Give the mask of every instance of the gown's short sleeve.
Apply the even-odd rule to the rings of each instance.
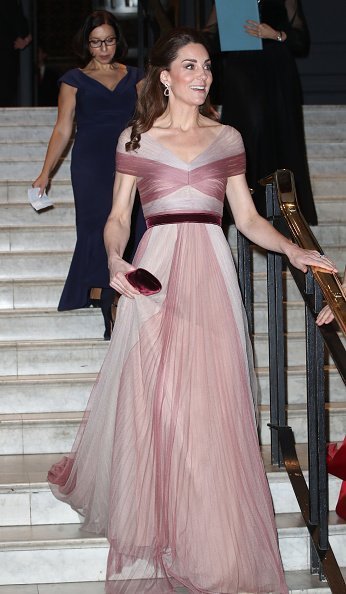
[[[227,170],[227,177],[229,177],[245,173],[246,169],[246,157],[245,150],[241,134],[234,128],[230,126],[227,126],[227,132],[225,140],[225,150],[227,151],[228,159],[226,168]]]
[[[80,88],[80,73],[79,69],[76,68],[68,71],[61,76],[58,80],[58,84],[60,87],[61,83],[65,83],[76,88]]]
[[[143,69],[141,68],[136,68],[136,83],[137,83],[143,79],[145,75],[145,73]]]

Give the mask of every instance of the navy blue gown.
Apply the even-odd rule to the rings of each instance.
[[[137,97],[136,84],[143,76],[137,68],[127,66],[127,73],[112,91],[99,82],[87,75],[79,69],[71,69],[58,80],[77,88],[75,117],[76,121],[76,132],[71,161],[71,176],[75,203],[77,240],[70,268],[58,307],[60,311],[86,307],[90,305],[89,293],[92,287],[109,288],[109,274],[103,236],[104,227],[112,206],[112,199],[115,169],[115,153],[119,135],[127,125],[133,114]],[[134,211],[132,233],[125,256],[129,261],[145,229],[145,224],[140,204],[136,203]]]

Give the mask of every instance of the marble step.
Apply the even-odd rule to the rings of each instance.
[[[61,225],[53,227],[49,225],[47,227],[39,226],[39,233],[36,225],[29,226],[25,227],[21,226],[11,226],[5,227],[0,224],[0,251],[65,251],[74,249],[76,238],[75,225],[65,226]],[[313,228],[313,232],[316,238],[322,246],[335,246],[346,245],[346,226],[339,223],[327,223],[323,222],[318,226]],[[228,234],[228,238],[232,246],[236,246],[237,234],[235,227],[231,226]],[[54,242],[52,246],[52,235],[54,232]]]
[[[37,122],[33,122],[24,121],[22,125],[18,126],[16,122],[7,122],[2,125],[0,117],[0,143],[6,144],[10,143],[29,142],[41,142],[47,145],[51,135],[55,121],[55,116],[49,120],[44,122],[40,126]],[[319,139],[343,142],[346,136],[346,128],[345,113],[340,121],[335,120],[339,115],[323,118],[318,121],[311,121],[311,117],[305,117],[305,133],[307,141]]]
[[[47,143],[38,141],[34,142],[26,141],[28,142],[18,142],[0,143],[0,161],[27,161],[31,160],[35,162],[44,160],[47,148]],[[308,160],[310,164],[316,159],[342,159],[346,158],[346,140],[335,142],[321,139],[319,140],[311,140],[307,141],[307,150]],[[63,159],[69,161],[71,158],[72,141],[64,152]]]
[[[103,317],[99,308],[91,307],[72,311],[59,312],[55,310],[49,310],[48,308],[32,310],[18,310],[14,309],[6,310],[0,310],[0,341],[11,340],[40,340],[43,336],[46,340],[63,339],[61,340],[74,339],[95,339],[103,337],[104,327]]]
[[[55,120],[53,120],[51,124],[47,123],[38,126],[36,123],[29,124],[25,123],[20,126],[11,124],[9,123],[5,125],[0,125],[0,143],[7,145],[10,143],[30,143],[41,142],[46,144],[47,147],[52,132]]]
[[[46,122],[54,123],[57,111],[55,106],[41,106],[37,107],[0,107],[0,125],[8,123],[14,125],[22,124],[28,121],[39,125]],[[305,118],[309,117],[311,122],[327,121],[326,118],[332,119],[332,121],[341,121],[346,118],[346,107],[343,105],[304,105],[303,108]]]
[[[27,190],[33,180],[19,181],[0,181],[0,205],[9,204],[20,204],[22,208],[24,205],[27,206]],[[48,193],[54,203],[58,203],[59,207],[63,203],[73,203],[73,196],[72,187],[70,179],[62,180],[53,179],[55,180],[51,184]],[[20,221],[19,216],[18,219]]]
[[[24,194],[20,202],[14,203],[10,202],[0,205],[1,211],[0,228],[5,237],[4,241],[6,242],[6,234],[10,233],[19,235],[21,230],[30,232],[30,229],[41,229],[43,234],[45,230],[50,230],[58,234],[61,228],[71,227],[71,229],[75,227],[75,212],[73,203],[68,201],[64,202],[55,203],[54,206],[40,213],[36,212],[29,204],[28,202],[24,202],[27,189],[23,187]],[[319,238],[328,245],[336,241],[332,237],[332,233],[327,234],[329,226],[336,231],[337,235],[344,234],[344,230],[346,222],[346,210],[345,206],[346,200],[345,195],[331,198],[318,198],[315,202],[320,225],[312,228],[317,238]],[[230,230],[234,235],[235,231],[231,226]]]
[[[18,310],[25,309],[56,308],[64,285],[65,275],[61,278],[33,279],[7,279],[0,280],[0,311],[6,309],[14,309]],[[267,292],[266,273],[257,273],[254,277],[254,291],[255,301],[265,301],[267,298]],[[293,281],[285,278],[285,290],[284,295],[286,300],[295,301],[299,301],[301,295]]]
[[[43,163],[47,148],[46,140],[33,142],[31,141],[22,142],[18,141],[16,142],[0,143],[0,160],[9,161],[23,160],[23,161],[32,159],[34,161],[40,160]],[[341,141],[331,141],[322,139],[312,140],[308,140],[306,144],[307,148],[307,153],[309,162],[316,158],[318,159],[322,157],[327,159],[338,158],[346,158],[346,143],[345,138]],[[71,156],[71,147],[70,145],[64,154],[64,159],[70,160]]]
[[[77,374],[82,372],[93,373],[98,373],[110,342],[99,339],[87,339],[20,341],[9,340],[0,342],[0,376],[44,375],[67,374]],[[305,337],[303,332],[288,333],[287,364],[288,368],[300,366],[305,364]],[[254,338],[255,364],[259,368],[268,367],[268,338],[266,333],[257,333]]]
[[[0,414],[24,413],[35,413],[74,412],[84,410],[93,385],[97,377],[97,373],[84,373],[82,369],[80,373],[54,374],[50,375],[44,374],[40,375],[0,376]],[[297,366],[286,370],[287,392],[288,405],[306,403],[306,374],[304,366]],[[345,387],[339,374],[334,366],[325,366],[326,384],[326,401],[331,401],[341,403],[345,401]],[[256,370],[259,387],[258,401],[262,404],[269,404],[269,393],[270,381],[268,368],[263,367]]]
[[[59,252],[14,252],[12,253],[0,252],[0,280],[20,279],[31,279],[34,277],[39,280],[48,279],[52,276],[66,277],[70,264],[72,255],[70,251],[61,251]]]
[[[76,240],[76,233],[74,225],[39,226],[39,228],[32,222],[31,226],[12,225],[6,227],[0,224],[0,251],[4,252],[37,251],[73,251]],[[313,233],[321,246],[335,246],[346,245],[346,226],[339,223],[323,223],[318,226],[313,228]],[[231,226],[228,233],[228,239],[232,247],[236,246],[237,238],[237,233],[235,227]],[[52,236],[54,233],[54,242],[52,242]]]
[[[339,196],[327,198],[325,197],[315,197],[315,202],[318,220],[326,225],[330,223],[332,224],[339,223],[345,226],[346,222],[346,210],[345,206],[346,202],[346,196]],[[312,230],[316,230],[316,227],[313,227]]]
[[[252,274],[253,290],[255,298],[255,302],[267,302],[267,272],[257,272]],[[291,275],[290,272],[283,272],[283,295],[285,301],[294,302],[300,302],[302,298],[300,292]],[[340,278],[343,274],[343,269],[339,270]],[[18,281],[19,283],[22,281]],[[4,306],[5,308],[5,301]]]
[[[306,391],[306,369],[302,364],[296,366],[292,366],[286,369],[287,403],[291,405],[306,403],[307,394]],[[325,365],[325,398],[327,402],[332,401],[336,403],[345,403],[346,397],[346,392],[345,385],[339,373],[333,365]],[[269,371],[267,367],[256,367],[256,375],[258,379],[259,392],[258,399],[259,403],[269,405],[270,383]]]
[[[103,335],[103,319],[99,308],[93,307],[70,311],[59,312],[53,309],[46,307],[31,309],[0,309],[0,341],[15,340],[40,340],[43,336],[46,340],[61,339],[97,339]],[[305,309],[303,301],[298,302],[284,302],[285,330],[289,332],[297,332],[304,328],[305,320]],[[256,302],[254,306],[254,333],[264,333],[268,331],[268,318],[267,303]]]
[[[333,142],[326,140],[308,140],[306,144],[307,149],[308,161],[310,162],[315,158],[319,159],[322,158],[326,159],[341,158],[346,158],[346,140],[345,140],[338,142]]]
[[[46,125],[53,126],[55,122],[57,114],[57,107],[20,107],[16,108],[0,108],[0,126],[8,126],[21,127],[29,125],[39,127]]]
[[[57,203],[52,207],[40,212],[35,211],[27,201],[23,203],[27,196],[27,189],[23,187],[24,193],[21,202],[15,203],[8,203],[1,205],[1,227],[13,227],[18,229],[22,228],[35,227],[38,229],[42,227],[46,228],[50,226],[53,232],[56,227],[63,226],[75,226],[75,212],[73,203]]]
[[[27,203],[27,188],[29,184],[16,187],[12,193],[11,186],[0,186],[1,222],[1,228],[12,228],[16,229],[46,227],[59,229],[60,226],[75,227],[75,213],[72,195],[72,189],[68,184],[53,185],[49,192],[55,206],[39,214]],[[335,180],[326,179],[319,182],[330,192],[335,191],[336,195],[324,196],[321,190],[321,197],[315,196],[315,203],[320,225],[312,229],[317,235],[322,232],[318,228],[325,229],[330,225],[335,226],[340,223],[345,227],[346,219],[345,196],[345,183],[338,186]],[[25,217],[22,216],[25,211]]]
[[[35,160],[29,157],[28,160],[18,161],[10,161],[0,160],[0,180],[19,180],[23,181],[28,180],[34,180],[39,174],[42,168],[43,163],[42,159]],[[70,161],[61,159],[54,174],[54,178],[59,179],[69,179],[70,173]],[[0,137],[1,135],[1,127],[0,129]]]
[[[0,342],[0,376],[45,375],[85,373],[98,373],[110,343],[98,338],[98,340],[75,340],[61,341],[57,340],[45,341]]]
[[[12,252],[1,251],[0,254],[0,281],[38,278],[36,280],[49,279],[52,277],[62,277],[66,275],[71,261],[72,253],[68,251],[34,252],[36,251]],[[323,246],[324,250],[334,262],[339,271],[344,270],[345,258],[345,246],[341,244],[337,246]],[[255,272],[265,272],[267,267],[265,253],[258,248],[254,250],[253,268]],[[237,262],[237,250],[233,248],[232,251],[235,261]]]
[[[346,220],[344,224],[328,222],[321,220],[319,225],[312,227],[312,231],[317,240],[322,247],[327,251],[329,246],[336,245],[346,245]],[[345,199],[345,211],[346,209],[346,197]]]
[[[98,581],[104,579],[108,547],[106,539],[80,530],[77,524],[67,524],[65,525],[19,526],[0,528],[0,581],[1,585],[12,584],[25,584],[75,582],[83,580]],[[285,571],[307,570],[309,566],[309,539],[307,530],[299,514],[280,514],[276,516],[280,549]],[[330,516],[330,542],[338,562],[342,566],[346,565],[346,525],[332,512]]]
[[[66,412],[72,412],[84,410],[93,385],[97,377],[97,373],[80,373],[72,374],[26,376],[0,376],[0,414],[19,413]],[[335,382],[334,375],[331,371],[330,376],[334,376],[331,381]]]
[[[15,161],[24,161],[40,162],[43,164],[47,149],[47,142],[12,142],[10,143],[0,143],[0,161],[6,161],[10,162]],[[70,160],[71,156],[71,146],[65,151],[63,156],[64,160]],[[336,152],[334,156],[338,156]]]
[[[288,368],[305,365],[306,358],[305,347],[306,349],[305,338],[305,333],[301,332],[292,332],[285,335],[287,342],[286,364]],[[267,367],[269,363],[268,344],[268,337],[266,333],[258,333],[254,335],[254,359],[256,367]],[[326,364],[331,363],[331,359],[326,352],[325,362]],[[345,346],[345,339],[342,338],[343,342]]]
[[[343,176],[312,176],[311,179],[312,188],[315,201],[318,206],[318,199],[322,197],[325,198],[340,197],[344,202],[345,198],[345,175]]]
[[[4,252],[39,251],[52,251],[73,251],[76,241],[76,232],[74,226],[50,226],[37,228],[36,226],[26,227],[2,227],[0,224],[0,251]],[[335,233],[336,238],[340,235],[341,231],[336,226]],[[51,240],[54,236],[54,241]]]
[[[0,310],[13,308],[17,309],[28,308],[56,308],[63,288],[66,276],[66,271],[64,271],[64,275],[60,278],[37,279],[4,280],[0,281]]]
[[[0,586],[0,594],[104,594],[105,583],[102,581],[97,582],[62,583],[56,584],[36,584],[26,585]],[[331,594],[331,591],[325,582],[321,582],[318,577],[310,574],[309,570],[302,570],[298,571],[288,571],[284,573],[289,590],[289,594]],[[188,594],[185,588],[177,590],[177,594]],[[343,568],[344,579],[346,580],[346,568]]]
[[[83,413],[79,412],[57,412],[53,413],[30,413],[20,414],[16,413],[0,415],[0,455],[7,455],[49,453],[69,451],[72,447]],[[344,439],[346,423],[346,402],[336,402],[326,403],[326,422],[330,441],[339,441]],[[307,443],[307,417],[306,404],[295,404],[287,406],[287,422],[294,432],[296,443]],[[267,425],[270,421],[269,405],[259,405],[259,429],[261,444],[266,445],[270,443],[270,431]]]
[[[28,142],[19,146],[29,146],[26,154],[23,149],[18,152],[14,150],[13,146],[11,151],[0,151],[0,180],[32,180],[36,178],[42,169],[46,146],[44,145],[37,150],[38,145],[33,143]],[[316,158],[309,159],[309,165],[310,175],[315,176],[340,176],[345,175],[346,167],[346,158],[333,156],[333,158],[326,159]],[[68,179],[70,172],[70,154],[68,156],[59,160],[58,169],[54,174],[54,179]]]
[[[48,124],[53,126],[55,122],[58,108],[54,107],[28,107],[6,108],[0,108],[0,126],[36,125],[37,127]],[[346,121],[346,109],[344,105],[304,105],[303,108],[305,125],[309,126],[321,123],[332,125],[338,125]]]
[[[304,105],[303,108],[305,125],[312,126],[319,123],[323,123],[328,124],[332,126],[346,121],[346,105]]]
[[[52,495],[47,482],[47,473],[52,464],[61,458],[61,454],[51,454],[3,455],[0,459],[0,526],[19,526],[80,523],[83,519],[67,505],[58,500]],[[270,446],[261,446],[262,454],[276,514],[299,512],[299,507],[286,471],[270,464]],[[337,502],[341,484],[341,480],[329,474],[328,486],[329,490],[329,510],[334,510]],[[297,450],[302,469],[306,480],[308,483],[307,460],[307,446],[303,444],[298,444]]]
[[[341,441],[345,438],[346,418],[346,401],[336,403],[334,402],[326,403],[325,407],[326,417],[326,429],[329,441]],[[287,424],[292,428],[297,443],[307,443],[308,439],[307,428],[307,415],[306,404],[293,404],[286,407],[287,419]],[[270,434],[270,430],[268,426],[270,422],[270,409],[269,405],[259,405],[259,424],[260,440],[263,445],[267,445],[271,443]]]
[[[332,208],[336,208],[338,199],[344,202],[345,198],[345,181],[344,176],[338,177],[324,177],[314,176],[312,179],[316,208],[319,209],[319,202],[321,201],[330,203]],[[17,180],[0,180],[0,204],[20,204],[21,208],[27,204],[27,188],[32,184],[32,176],[23,181]],[[66,179],[53,179],[49,189],[49,193],[56,207],[60,207],[61,203],[68,203],[73,204],[73,197],[70,176]],[[18,221],[21,221],[22,216],[17,216]],[[326,220],[333,220],[329,218]]]
[[[342,176],[342,175],[346,176],[346,158],[339,157],[333,156],[333,158],[329,159],[314,158],[309,160],[309,170],[311,176]]]
[[[0,280],[0,310],[13,308],[18,310],[23,309],[56,308],[63,288],[66,276],[66,271],[61,277],[38,279],[33,278],[23,279],[6,279]],[[267,287],[266,272],[258,272],[253,274],[254,297],[256,302],[266,302],[267,298]],[[285,301],[300,301],[301,297],[300,293],[290,274],[283,272],[284,296]],[[340,270],[341,276],[344,270]]]
[[[311,140],[320,139],[329,140],[335,142],[344,142],[346,135],[346,120],[339,123],[330,121],[328,124],[323,122],[319,123],[315,122],[310,125],[306,121],[305,128],[305,135],[307,140]]]
[[[283,302],[284,320],[284,328],[287,333],[298,332],[305,327],[305,306],[303,300],[295,302]],[[268,332],[268,308],[267,303],[255,302],[253,310],[254,316],[254,333],[263,332]],[[0,314],[0,340],[2,336],[1,329],[1,311]],[[5,332],[7,333],[7,324]]]

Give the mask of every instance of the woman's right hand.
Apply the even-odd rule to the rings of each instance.
[[[285,41],[287,37],[286,33],[283,31],[279,31],[274,29],[269,25],[265,23],[258,22],[250,19],[248,19],[244,25],[244,29],[246,33],[252,36],[264,39],[280,40],[278,38],[279,33],[282,41]]]
[[[131,285],[126,279],[125,274],[135,269],[136,268],[118,256],[114,256],[109,258],[108,265],[110,273],[110,286],[116,290],[120,294],[132,299],[136,296],[141,293]]]
[[[39,187],[40,191],[39,195],[40,197],[43,195],[46,188],[49,182],[49,179],[48,175],[41,173],[36,180],[32,183],[32,187],[34,188]]]

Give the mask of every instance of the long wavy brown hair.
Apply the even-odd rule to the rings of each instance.
[[[147,74],[144,80],[139,96],[134,116],[131,123],[132,127],[130,141],[125,144],[126,151],[130,151],[139,148],[140,144],[141,135],[152,127],[157,118],[161,116],[165,111],[168,103],[168,99],[163,92],[163,86],[160,80],[160,75],[163,70],[169,70],[171,63],[175,60],[180,49],[191,43],[197,43],[202,45],[208,50],[208,45],[203,35],[199,31],[189,28],[173,29],[166,35],[162,37],[156,42],[151,51]],[[210,107],[210,102],[208,96],[206,101],[200,108],[200,113],[209,117],[213,117]]]

